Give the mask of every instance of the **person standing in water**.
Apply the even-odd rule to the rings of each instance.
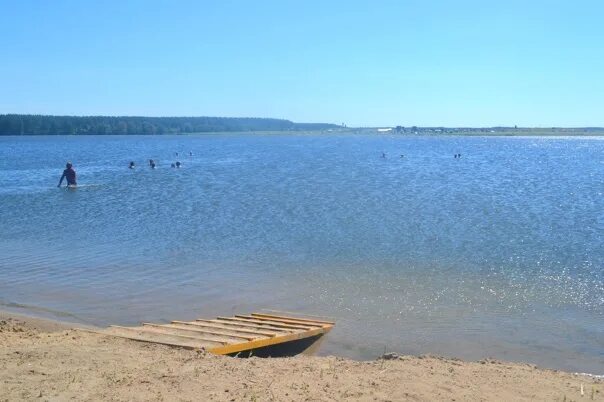
[[[76,173],[71,163],[67,161],[66,165],[66,169],[64,170],[57,187],[61,187],[61,185],[63,181],[63,179],[66,179],[68,187],[72,187],[77,185],[76,178]]]

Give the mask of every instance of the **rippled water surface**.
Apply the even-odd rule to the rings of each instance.
[[[191,318],[263,309],[293,311],[336,318],[337,326],[322,345],[321,354],[334,353],[357,358],[374,358],[386,349],[410,354],[433,353],[476,359],[489,356],[532,362],[550,367],[604,374],[604,140],[596,138],[524,138],[279,135],[210,135],[167,137],[0,137],[0,308],[21,308],[99,325]],[[81,187],[75,190],[55,188],[66,160],[73,161]],[[177,151],[183,168],[171,169]],[[150,157],[159,162],[154,171],[145,163]],[[138,163],[135,170],[126,168],[130,159]]]

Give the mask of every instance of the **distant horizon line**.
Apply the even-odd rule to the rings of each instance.
[[[241,116],[221,116],[199,115],[181,115],[181,116],[167,115],[156,116],[136,115],[86,114],[77,115],[75,114],[55,114],[33,113],[0,113],[0,116],[19,116],[58,117],[81,118],[101,117],[106,118],[125,118],[168,119],[210,118],[229,119],[259,119],[288,121],[293,123],[308,124],[327,124],[337,126],[344,128],[369,129],[382,128],[394,128],[398,127],[407,128],[415,128],[437,129],[441,128],[454,129],[474,129],[478,128],[485,129],[489,128],[494,129],[593,129],[604,129],[604,125],[600,126],[567,126],[545,125],[534,126],[514,125],[481,125],[477,126],[467,125],[454,126],[450,125],[403,125],[399,124],[391,125],[365,125],[351,126],[344,124],[320,122],[305,122],[295,121],[287,118],[275,117]]]

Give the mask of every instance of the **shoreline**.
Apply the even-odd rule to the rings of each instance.
[[[394,347],[385,347],[371,353],[350,353],[350,343],[342,342],[328,333],[327,338],[332,337],[332,339],[321,338],[321,342],[330,344],[317,350],[316,356],[334,356],[352,361],[365,362],[376,360],[384,353],[390,353],[403,354],[407,356],[417,356],[428,355],[446,359],[459,360],[470,362],[488,359],[500,360],[513,364],[529,364],[543,369],[583,375],[604,380],[604,371],[599,370],[600,366],[595,367],[578,364],[562,364],[566,357],[575,358],[571,353],[564,356],[551,356],[546,360],[532,353],[535,349],[526,347],[512,355],[499,345],[492,345],[477,352],[472,349],[468,349],[468,344],[459,345],[455,348],[439,348],[439,344],[412,350]],[[78,328],[93,330],[103,329],[112,324],[131,326],[135,326],[143,322],[138,319],[121,322],[119,320],[106,323],[101,323],[87,320],[74,314],[58,310],[54,310],[32,305],[11,303],[0,305],[0,320],[11,318],[20,319],[24,321],[26,325],[45,330],[54,327],[60,330]],[[363,343],[356,342],[355,345],[362,349]],[[158,322],[163,322],[161,318]]]
[[[412,132],[398,132],[392,131],[379,132],[377,128],[347,128],[349,129],[318,130],[280,130],[214,131],[188,132],[163,134],[146,134],[142,133],[124,134],[109,134],[89,133],[67,134],[0,134],[0,138],[57,137],[68,137],[72,138],[101,136],[106,138],[113,137],[147,137],[151,138],[170,137],[215,136],[239,136],[243,135],[258,136],[273,136],[277,135],[306,136],[314,135],[325,136],[352,135],[369,135],[378,137],[391,136],[398,138],[411,138],[415,137],[426,138],[453,137],[478,137],[493,138],[506,137],[533,138],[537,137],[552,138],[581,138],[586,139],[604,137],[604,129],[583,131],[570,129],[559,129],[555,130],[547,129],[517,129],[490,131],[480,131],[479,129],[451,131],[440,133],[430,131]]]
[[[106,327],[97,323],[87,321],[72,314],[29,305],[17,304],[13,306],[7,305],[0,305],[0,321],[13,319],[21,321],[26,328],[45,332],[50,332],[74,329],[93,330],[100,330]],[[580,369],[574,370],[562,367],[550,366],[527,359],[508,359],[489,354],[484,354],[480,356],[471,357],[435,352],[428,350],[404,356],[433,356],[444,359],[469,362],[485,360],[491,360],[504,361],[511,364],[530,365],[546,370],[563,372],[575,375],[582,375],[597,379],[604,380],[604,372],[593,372],[589,370],[584,371]],[[330,352],[316,353],[316,357],[332,356],[350,361],[363,362],[373,361],[381,358],[379,353],[368,357],[360,358],[342,355],[332,348]],[[399,350],[384,348],[383,353],[388,354],[400,354]],[[135,325],[134,322],[128,325]],[[325,341],[321,338],[320,342]]]
[[[0,400],[67,399],[74,397],[83,400],[152,400],[171,399],[194,400],[204,396],[206,400],[339,400],[344,399],[369,400],[574,400],[583,397],[589,400],[604,400],[604,379],[593,376],[539,368],[532,364],[512,363],[489,359],[473,362],[435,356],[400,356],[391,352],[374,361],[357,361],[330,356],[320,357],[300,355],[292,358],[240,359],[115,338],[73,329],[77,324],[19,314],[0,310]]]

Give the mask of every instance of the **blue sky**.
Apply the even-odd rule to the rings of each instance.
[[[518,125],[525,126],[604,126],[604,2],[598,1],[352,1],[104,1],[28,1],[0,0],[0,113],[22,113],[80,115],[211,116],[242,116],[286,118],[299,122],[343,122],[351,126],[425,125],[466,126]]]

